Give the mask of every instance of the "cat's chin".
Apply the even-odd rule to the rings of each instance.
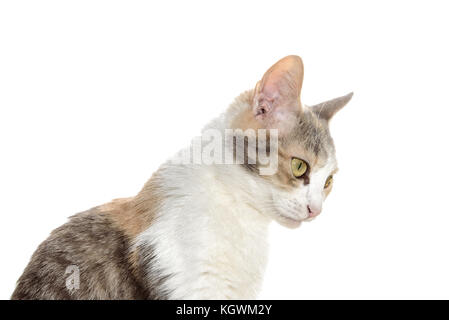
[[[301,224],[303,220],[299,219],[298,220],[288,217],[280,215],[278,215],[275,220],[281,225],[288,228],[293,229],[298,228]]]

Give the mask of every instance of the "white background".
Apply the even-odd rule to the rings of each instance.
[[[307,105],[355,91],[354,99],[333,120],[331,129],[336,145],[340,168],[334,187],[319,218],[292,231],[273,224],[271,236],[271,254],[261,298],[363,298],[449,298],[449,212],[447,202],[449,182],[447,142],[449,50],[447,36],[449,25],[444,1],[309,1],[203,1],[156,2],[144,1],[1,1],[0,8],[0,297],[7,300],[36,246],[45,239],[51,230],[65,222],[68,216],[115,198],[134,195],[163,161],[189,142],[209,120],[220,114],[239,93],[254,86],[269,66],[288,54],[299,54],[306,64],[302,98]]]

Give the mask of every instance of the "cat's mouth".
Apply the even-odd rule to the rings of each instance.
[[[310,214],[296,202],[292,203],[288,201],[283,200],[277,201],[273,199],[274,204],[273,209],[270,215],[272,219],[276,220],[280,225],[290,228],[296,228],[300,226],[303,221],[309,220]]]
[[[300,226],[303,221],[308,222],[313,221],[316,217],[317,216],[312,216],[308,213],[305,218],[300,216],[296,217],[289,216],[279,213],[275,216],[277,216],[277,220],[280,224],[289,228],[296,228]]]

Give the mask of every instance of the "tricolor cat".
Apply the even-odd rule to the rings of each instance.
[[[224,137],[230,132],[246,135],[243,140],[231,139],[232,143],[223,145],[234,159],[238,158],[236,150],[243,145],[243,157],[234,163],[216,163],[178,162],[179,154],[158,169],[135,197],[115,200],[72,216],[68,222],[57,229],[39,246],[18,282],[11,299],[251,299],[256,297],[261,285],[267,260],[267,234],[269,224],[274,220],[287,227],[294,228],[320,214],[323,202],[331,190],[337,167],[334,144],[329,132],[328,121],[352,98],[351,94],[310,107],[301,102],[300,96],[303,79],[303,63],[299,56],[287,56],[272,66],[252,90],[242,93],[230,106],[227,111],[208,125],[207,130],[214,130]],[[269,174],[260,171],[267,166],[251,153],[249,141],[267,139],[261,131],[271,136],[263,151],[276,157],[276,168]],[[67,269],[76,273],[72,283],[68,281]],[[190,146],[180,153],[191,150]]]

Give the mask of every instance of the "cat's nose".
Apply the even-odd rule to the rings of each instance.
[[[309,205],[307,206],[309,217],[315,217],[319,215],[321,211],[321,206],[311,205]]]

